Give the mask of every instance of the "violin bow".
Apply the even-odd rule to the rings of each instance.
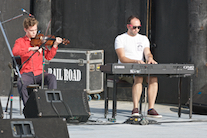
[[[51,18],[50,21],[48,23],[47,30],[46,28],[45,37],[47,35],[51,22]]]

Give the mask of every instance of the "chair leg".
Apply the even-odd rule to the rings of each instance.
[[[22,109],[21,100],[21,96],[19,96],[19,101],[20,111],[20,115],[22,115]]]

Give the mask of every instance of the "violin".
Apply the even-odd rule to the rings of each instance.
[[[40,46],[44,43],[46,44],[44,45],[51,46],[52,46],[56,39],[55,36],[50,35],[46,36],[45,36],[42,34],[38,34],[35,38],[31,38],[31,42],[30,42],[32,46]],[[63,38],[62,43],[62,44],[66,45],[70,43],[70,41],[65,39],[66,38]]]

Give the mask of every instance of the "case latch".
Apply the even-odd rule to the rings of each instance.
[[[84,66],[84,59],[78,59],[79,61],[78,65],[80,66]]]

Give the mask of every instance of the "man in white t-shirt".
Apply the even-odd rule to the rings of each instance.
[[[130,16],[127,21],[127,27],[128,31],[127,32],[116,37],[115,42],[115,48],[118,58],[118,63],[129,63],[146,64],[156,64],[158,63],[154,60],[150,50],[150,44],[148,38],[144,35],[138,34],[139,30],[140,32],[141,23],[138,17],[134,16]],[[148,88],[148,113],[147,111],[148,116],[153,117],[162,117],[162,116],[158,114],[154,108],[155,100],[157,95],[158,87],[158,82],[157,77],[150,77],[148,81],[148,77],[147,76]],[[142,90],[143,77],[139,76],[134,76],[134,83],[132,87],[132,93],[133,105],[132,116],[139,116],[138,106],[139,100],[141,96]],[[144,61],[144,59],[146,59],[146,63]]]

